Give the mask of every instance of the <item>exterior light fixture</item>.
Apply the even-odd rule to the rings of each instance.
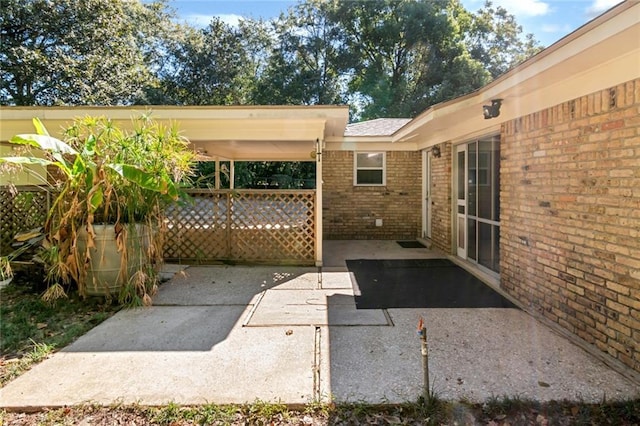
[[[502,101],[502,99],[495,99],[491,100],[491,105],[483,105],[483,114],[485,119],[489,119],[497,117],[500,115],[500,109]]]
[[[440,158],[441,156],[441,150],[439,146],[437,145],[433,147],[431,151],[433,157],[436,158]]]

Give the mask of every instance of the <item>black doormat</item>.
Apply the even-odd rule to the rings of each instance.
[[[398,244],[403,248],[426,248],[423,244],[418,241],[414,240],[410,241],[397,241],[397,245]]]
[[[356,305],[358,309],[415,308],[517,308],[512,303],[471,274],[447,259],[412,259],[408,260],[346,260],[347,266],[355,278],[354,287]]]

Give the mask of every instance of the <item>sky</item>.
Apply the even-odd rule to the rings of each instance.
[[[621,0],[493,0],[492,4],[502,6],[517,18],[518,23],[522,26],[525,33],[533,33],[536,39],[546,47],[552,44],[581,26],[608,9],[621,2]],[[268,19],[275,17],[297,3],[297,1],[285,0],[170,0],[170,5],[177,10],[180,19],[188,22],[193,25],[203,27],[208,24],[213,16],[219,16],[223,21],[235,25],[241,17],[262,18]],[[462,0],[462,4],[469,10],[475,12],[483,6],[485,0]]]

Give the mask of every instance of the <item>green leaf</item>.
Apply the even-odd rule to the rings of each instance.
[[[169,195],[173,198],[177,197],[178,192],[172,181],[144,171],[134,166],[126,164],[108,164],[105,166],[110,168],[128,180],[138,185],[143,188]]]
[[[82,173],[86,170],[86,167],[84,162],[81,156],[77,155],[75,158],[72,169],[73,175],[75,176]],[[90,187],[90,185],[87,186]]]
[[[70,169],[63,163],[56,161],[52,161],[47,159],[35,157],[0,157],[0,163],[2,162],[14,164],[29,165],[39,165],[45,167],[50,165],[58,167],[61,170],[68,176],[70,176]]]
[[[92,192],[90,198],[90,210],[92,213],[96,211],[102,204],[104,199],[104,195],[102,190],[100,187],[96,187],[95,191]]]
[[[93,179],[95,171],[95,168],[90,166],[91,167],[85,167],[84,169],[86,173],[85,174],[85,184],[86,188],[92,188],[93,186]],[[75,174],[75,169],[74,172]]]
[[[15,164],[36,164],[41,165],[45,167],[54,163],[54,162],[46,159],[34,157],[0,157],[0,162]]]
[[[83,155],[86,156],[93,156],[95,153],[95,149],[97,141],[97,138],[93,135],[89,135],[83,149]]]
[[[36,132],[40,135],[49,136],[49,134],[46,128],[39,118],[36,117],[32,119],[35,129],[36,127]]]
[[[32,146],[49,152],[53,154],[63,154],[78,155],[78,152],[66,143],[50,136],[34,134],[19,134],[11,138],[8,142],[15,144]]]

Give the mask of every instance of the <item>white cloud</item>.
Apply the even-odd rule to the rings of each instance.
[[[586,10],[586,12],[589,16],[594,17],[598,15],[616,5],[620,3],[623,0],[593,0],[593,3]]]
[[[239,25],[240,20],[245,19],[244,17],[236,14],[221,14],[216,16],[218,17],[218,18],[227,24],[231,26],[236,27]]]
[[[550,11],[550,7],[548,3],[540,0],[520,0],[516,1],[512,0],[496,0],[494,3],[503,7],[510,13],[518,17],[525,17],[542,16],[548,14]]]
[[[239,15],[235,14],[222,14],[218,15],[196,14],[188,14],[183,16],[183,18],[186,22],[195,27],[202,28],[207,27],[211,22],[214,18],[218,18],[225,23],[229,25],[234,27],[238,26],[239,22],[243,17]]]

